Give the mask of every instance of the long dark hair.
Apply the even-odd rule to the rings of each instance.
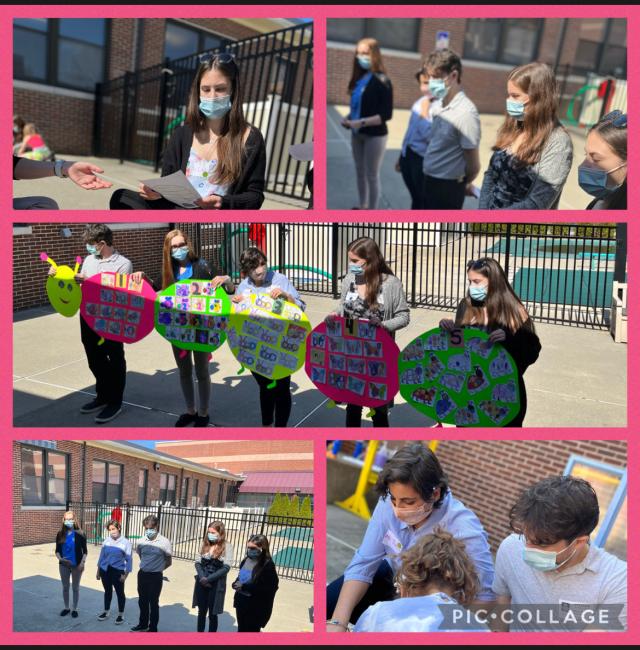
[[[64,524],[64,517],[69,514],[72,514],[74,517],[74,523],[73,530],[80,533],[80,534],[84,535],[82,530],[77,523],[77,519],[73,511],[68,511],[63,514],[63,522],[60,529],[57,533],[56,538],[56,542],[57,544],[65,542],[67,532],[68,530]]]
[[[505,149],[513,143],[519,135],[524,134],[524,139],[516,154],[517,164],[528,167],[539,162],[543,148],[553,130],[561,126],[558,116],[559,96],[557,84],[553,71],[547,64],[538,61],[517,67],[510,72],[508,79],[529,96],[523,120],[519,120],[507,115],[498,132],[497,140],[493,150]]]
[[[479,258],[481,259],[467,263],[467,271],[472,270],[489,279],[487,296],[482,306],[475,305],[467,291],[466,308],[463,319],[458,325],[468,325],[473,323],[482,324],[484,320],[483,307],[486,307],[489,328],[505,328],[514,333],[524,326],[534,332],[534,326],[522,302],[512,288],[503,269],[497,261],[491,258]]]
[[[373,308],[377,305],[377,298],[384,275],[393,276],[394,274],[386,262],[378,245],[374,240],[368,237],[361,237],[349,244],[347,250],[354,253],[360,258],[366,260],[364,268],[364,273],[366,285],[366,299],[368,304]]]
[[[614,120],[603,120],[591,128],[590,132],[596,132],[606,143],[615,154],[623,161],[627,163],[627,128],[621,128],[614,125]],[[609,196],[604,199],[604,209],[612,209],[621,210],[627,208],[627,176],[619,188]]]
[[[354,54],[352,73],[348,88],[349,94],[353,91],[357,83],[363,76],[369,72],[376,73],[385,73],[386,71],[383,62],[379,44],[375,38],[367,37],[359,40],[356,47],[362,44],[366,45],[370,48],[371,65],[371,69],[368,71],[362,68],[357,61],[357,55]]]
[[[203,555],[211,551],[212,548],[216,548],[219,552],[216,559],[221,557],[224,555],[226,548],[226,530],[223,522],[219,521],[214,521],[208,524],[207,529],[204,535],[200,553]],[[209,541],[208,534],[210,528],[214,528],[218,532],[220,537],[219,541],[215,544]]]
[[[255,582],[267,563],[272,561],[272,559],[269,548],[269,542],[267,537],[262,534],[254,534],[248,539],[247,543],[252,543],[258,546],[262,551],[252,572],[252,581]]]
[[[195,133],[207,129],[207,119],[201,112],[199,108],[200,98],[200,83],[204,74],[212,70],[217,70],[229,80],[231,85],[231,109],[224,118],[222,133],[217,142],[217,164],[214,175],[214,179],[218,184],[234,183],[239,177],[241,173],[244,144],[244,135],[248,125],[243,112],[243,93],[239,75],[239,68],[233,59],[224,62],[214,56],[212,59],[202,62],[198,69],[190,90],[187,104],[185,122]]]

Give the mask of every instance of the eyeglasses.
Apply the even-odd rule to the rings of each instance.
[[[227,64],[233,62],[235,63],[235,54],[230,52],[224,52],[222,53],[204,53],[199,55],[198,57],[201,64],[210,62],[215,60],[220,63]]]
[[[599,124],[611,123],[615,128],[627,128],[627,115],[620,110],[615,110],[610,112],[602,118],[599,122]]]

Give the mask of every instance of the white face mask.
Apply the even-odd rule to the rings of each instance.
[[[392,506],[395,516],[401,521],[409,525],[416,525],[426,519],[433,511],[434,507],[432,503],[425,502],[420,508],[414,509],[399,509],[395,506]]]

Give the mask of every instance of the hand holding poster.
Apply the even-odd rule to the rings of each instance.
[[[76,263],[74,268],[67,266],[59,266],[44,252],[39,255],[41,260],[50,263],[55,271],[55,275],[51,275],[47,278],[46,285],[46,289],[47,295],[52,306],[57,312],[66,317],[71,317],[75,315],[80,307],[82,296],[80,285],[76,282],[75,277],[78,272],[81,261],[80,257],[76,257]]]
[[[154,306],[156,294],[150,284],[144,279],[136,283],[132,274],[118,274],[111,272],[101,272],[85,280],[82,285],[82,295],[81,314],[89,326],[98,334],[106,339],[127,343],[132,343],[140,340],[149,334],[154,328]]]
[[[180,349],[208,352],[212,352],[219,348],[226,340],[232,301],[222,287],[215,288],[210,280],[180,280],[159,293],[155,303],[155,329],[165,338]]]
[[[280,298],[274,299],[266,295],[252,295],[242,297],[242,301],[233,305],[228,336],[228,342],[233,354],[243,366],[267,378],[277,380],[293,374],[304,364],[307,337],[312,327],[306,315],[298,306]]]
[[[485,331],[474,328],[456,329],[450,332],[435,328],[415,339],[401,352],[399,361],[400,393],[408,403],[434,420],[459,426],[481,426],[492,427],[506,425],[518,414],[520,406],[517,369],[513,360],[501,344],[491,344]]]
[[[323,322],[313,330],[308,340],[305,370],[310,379],[324,395],[335,401],[373,408],[382,406],[391,401],[398,389],[398,365],[399,349],[390,334],[381,327],[374,326],[367,320],[351,320],[340,317],[336,317],[328,323]]]

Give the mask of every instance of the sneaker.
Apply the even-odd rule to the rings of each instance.
[[[106,402],[99,401],[97,398],[87,403],[80,408],[80,413],[87,414],[101,410],[106,406]]]
[[[120,414],[122,409],[121,405],[108,405],[101,410],[101,411],[95,418],[95,423],[105,423],[110,421],[116,418]]]
[[[71,614],[72,618],[78,618],[78,613],[75,609]]]
[[[148,631],[146,632],[153,633],[151,632],[156,633],[159,631],[157,629],[153,629],[150,628],[146,630]]]
[[[146,632],[148,631],[148,627],[145,627],[139,624],[131,628],[131,631],[134,632]]]
[[[181,414],[175,424],[175,427],[185,427],[192,423],[196,422],[197,414],[183,413],[185,414]]]
[[[105,611],[104,611],[99,615],[97,616],[98,620],[103,621],[107,620],[109,616],[109,612]]]
[[[124,623],[124,619],[122,615],[118,614],[118,615],[115,621],[115,625],[120,625]]]
[[[196,415],[195,420],[194,427],[207,427],[210,421],[210,419],[209,415],[204,416]]]
[[[69,614],[71,610],[69,609],[64,609],[60,612],[60,616],[65,616]]]

